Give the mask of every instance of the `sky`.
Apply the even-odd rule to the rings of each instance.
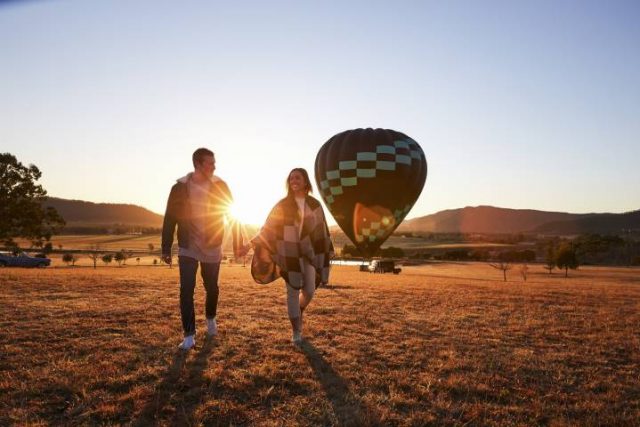
[[[0,152],[11,152],[24,164],[36,164],[44,174],[40,182],[51,196],[99,202],[138,204],[162,215],[171,184],[192,170],[191,153],[200,146],[216,152],[217,174],[230,185],[242,220],[256,224],[262,223],[273,204],[284,195],[284,182],[290,169],[303,166],[313,175],[316,152],[329,138],[343,130],[368,127],[393,129],[411,136],[424,150],[429,167],[426,186],[407,218],[419,217],[442,210],[481,205],[572,212],[623,212],[640,209],[640,3],[636,1],[376,1],[134,1],[29,0],[0,2]]]

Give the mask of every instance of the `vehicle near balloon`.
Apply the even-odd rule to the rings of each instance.
[[[425,184],[427,173],[427,162],[424,152],[417,142],[403,133],[392,130],[367,128],[344,131],[332,137],[320,148],[315,161],[315,178],[322,199],[340,227],[353,243],[363,257],[370,259],[378,252],[380,247],[399,225],[416,202]]]
[[[18,253],[17,255],[7,252],[0,252],[0,267],[38,267],[42,268],[50,265],[51,261],[49,258],[39,257],[33,257],[23,252]]]
[[[401,272],[401,268],[395,266],[395,261],[391,259],[373,259],[370,263],[367,270],[371,273],[392,273],[397,275]]]

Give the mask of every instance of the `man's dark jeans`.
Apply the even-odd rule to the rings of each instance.
[[[218,282],[220,263],[202,263],[191,257],[179,256],[180,283],[180,302],[181,314],[184,336],[195,335],[195,321],[194,294],[198,264],[201,266],[201,275],[203,280],[206,293],[205,314],[207,319],[211,319],[215,317],[216,313],[219,293]]]

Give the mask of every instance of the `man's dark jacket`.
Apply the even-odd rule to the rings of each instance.
[[[164,218],[162,236],[162,252],[163,256],[171,255],[171,250],[173,243],[175,229],[177,225],[178,246],[186,249],[190,248],[191,226],[192,213],[189,198],[189,187],[188,182],[191,177],[191,173],[176,182],[171,189]],[[226,183],[220,178],[213,176],[210,182],[206,222],[205,243],[207,248],[214,248],[222,245],[224,236],[225,222],[225,217],[233,200],[231,193]],[[232,221],[233,247],[235,252],[241,244],[239,225],[236,221]]]

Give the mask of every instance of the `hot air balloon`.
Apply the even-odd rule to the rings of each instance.
[[[344,131],[332,137],[320,148],[315,161],[315,178],[322,198],[338,224],[364,257],[371,258],[407,215],[423,189],[427,174],[427,162],[423,151],[416,141],[404,134],[393,130],[368,128]]]

